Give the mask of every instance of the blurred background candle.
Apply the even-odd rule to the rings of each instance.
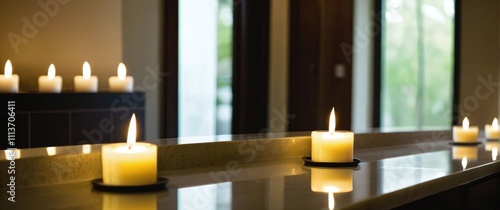
[[[146,143],[136,143],[136,119],[134,113],[130,122],[127,139],[127,143],[119,143],[104,145],[102,147],[103,183],[109,185],[132,186],[145,185],[155,183],[157,179],[157,145]]]
[[[91,76],[91,68],[88,62],[86,60],[83,65],[82,74],[82,76],[79,75],[74,77],[74,82],[75,92],[97,92],[98,86],[98,78],[95,76]]]
[[[486,124],[485,127],[485,138],[488,139],[500,139],[500,132],[498,124],[498,122],[497,118],[494,118],[491,125],[490,124]]]
[[[18,93],[19,89],[19,76],[16,74],[12,74],[13,70],[12,64],[11,64],[10,60],[7,60],[4,70],[4,75],[0,75],[0,92],[7,93]]]
[[[46,76],[40,76],[38,80],[39,92],[50,93],[60,93],[61,91],[62,84],[62,80],[61,76],[56,76],[56,70],[54,64],[51,64],[49,67],[48,72]]]
[[[465,143],[463,142],[469,143],[478,141],[477,140],[478,130],[478,126],[469,126],[469,121],[467,117],[465,117],[463,121],[462,126],[453,126],[453,140],[456,142],[460,142]]]
[[[126,76],[126,66],[122,63],[120,63],[118,67],[117,74],[117,76],[113,76],[109,78],[109,86],[110,92],[132,92],[133,90],[133,77],[131,76]]]
[[[313,131],[311,135],[312,151],[312,161],[319,162],[353,162],[353,143],[354,135],[352,132],[344,131],[335,131],[335,115],[333,107],[332,109],[330,117],[329,131]]]

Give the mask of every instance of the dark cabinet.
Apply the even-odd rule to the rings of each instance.
[[[34,93],[6,94],[0,94],[0,125],[6,125],[0,131],[1,149],[12,148],[26,148],[56,146],[121,142],[126,141],[126,134],[131,116],[135,112],[138,122],[138,135],[141,140],[144,136],[143,132],[145,120],[145,94],[140,92],[132,93],[66,93],[56,94]]]

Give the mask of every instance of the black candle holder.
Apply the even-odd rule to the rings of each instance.
[[[304,161],[304,165],[308,166],[323,167],[357,167],[361,161],[360,159],[354,158],[352,162],[318,162],[312,161],[311,157],[303,157],[302,160]]]
[[[451,145],[458,146],[474,146],[479,145],[483,142],[478,141],[474,142],[457,142],[453,141],[448,143]]]
[[[99,190],[109,192],[141,192],[158,191],[166,189],[166,184],[168,183],[168,179],[166,178],[158,177],[157,181],[155,183],[143,185],[132,186],[114,185],[110,185],[104,184],[103,180],[102,178],[96,179],[91,181],[93,188]]]

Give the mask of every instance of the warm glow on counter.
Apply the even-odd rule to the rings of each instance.
[[[46,148],[47,154],[47,155],[52,156],[56,155],[57,152],[56,147],[48,147]]]

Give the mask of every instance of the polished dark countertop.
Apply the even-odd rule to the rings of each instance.
[[[311,171],[317,169],[304,166],[300,157],[294,157],[278,160],[260,161],[247,163],[230,161],[224,166],[220,166],[161,171],[160,176],[168,177],[170,181],[167,190],[149,193],[129,194],[108,193],[94,190],[88,180],[63,184],[23,187],[16,190],[16,203],[9,203],[3,195],[0,203],[1,209],[151,209],[177,209],[181,210],[204,209],[309,209],[317,210],[329,209],[328,194],[311,190]],[[389,209],[425,197],[500,171],[500,164],[494,155],[498,150],[498,142],[485,142],[477,146],[459,147],[450,145],[448,140],[373,148],[357,149],[354,156],[362,160],[359,167],[347,169],[352,172],[352,192],[334,193],[335,209]],[[464,157],[467,157],[467,164],[464,170],[462,164]],[[334,174],[342,169],[325,169]]]

